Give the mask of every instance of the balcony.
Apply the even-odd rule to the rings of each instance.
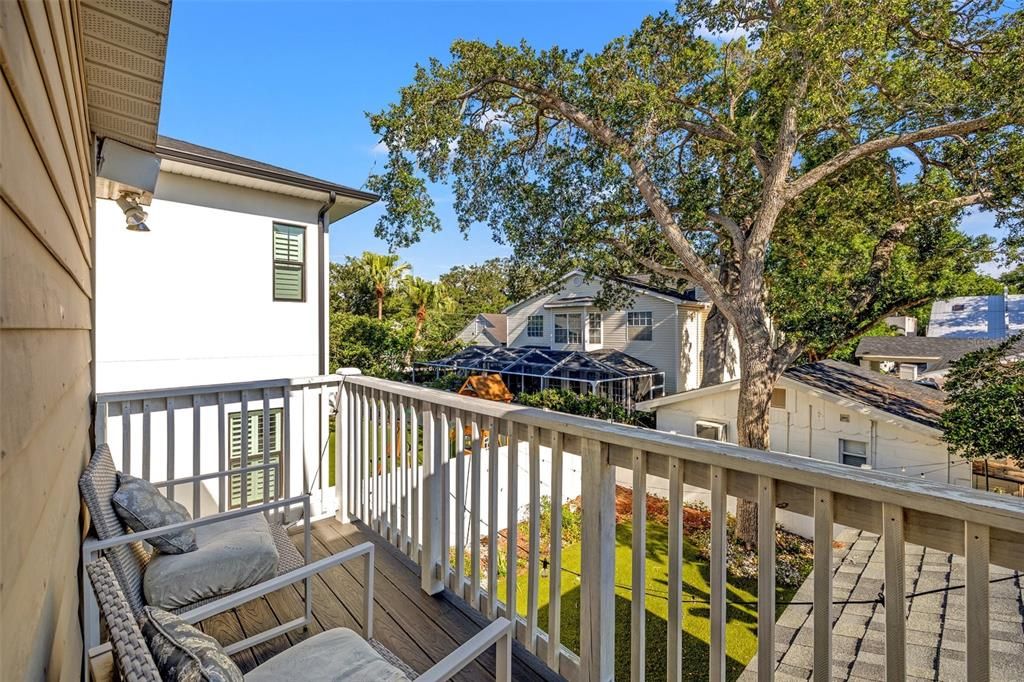
[[[606,680],[615,677],[681,679],[694,669],[693,651],[701,650],[700,674],[715,680],[782,677],[793,670],[784,660],[792,628],[776,624],[775,530],[777,510],[809,518],[813,528],[814,568],[800,593],[810,603],[785,615],[806,619],[799,643],[810,651],[807,669],[820,681],[847,676],[854,667],[834,628],[854,590],[844,580],[849,568],[835,542],[861,531],[858,543],[880,535],[871,556],[884,599],[874,601],[884,641],[874,653],[889,680],[917,673],[907,654],[925,643],[909,615],[919,599],[912,574],[922,557],[956,555],[957,575],[946,585],[963,599],[963,672],[968,680],[985,680],[1008,660],[1000,634],[1011,621],[1009,647],[1024,650],[1021,613],[1007,613],[1003,592],[1020,595],[1020,578],[1007,571],[1024,571],[1024,504],[1018,499],[814,460],[477,399],[358,375],[98,395],[96,440],[108,442],[122,469],[161,485],[198,516],[310,492],[311,516],[290,521],[313,524],[314,553],[336,551],[370,537],[381,548],[376,580],[380,638],[420,671],[497,616],[515,617],[515,679],[563,676],[571,680]],[[737,610],[727,571],[727,503],[736,496],[759,501],[757,590],[747,612]],[[686,608],[683,507],[684,486],[706,491],[711,504],[706,606]],[[303,608],[301,589],[289,588],[203,624],[227,644],[283,623]],[[353,624],[360,576],[337,567],[316,580],[313,596],[314,628]],[[542,498],[564,500],[578,497],[583,511],[579,571],[568,570],[561,539],[562,505],[542,514]],[[669,525],[656,539],[645,521],[648,478],[665,479]],[[663,623],[645,609],[654,547],[664,555],[668,577],[661,589],[669,607]],[[624,541],[616,526],[616,468],[627,470],[633,489],[633,532]],[[756,654],[749,663],[730,655],[731,624],[740,617],[756,639]],[[245,670],[304,636],[295,632],[235,655]],[[706,619],[706,640],[694,643],[684,626],[687,618]],[[616,544],[631,554],[628,575],[616,575]],[[507,567],[522,566],[518,580],[506,579]],[[665,654],[657,666],[646,658],[652,649]]]

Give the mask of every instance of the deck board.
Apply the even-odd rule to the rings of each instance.
[[[481,629],[481,620],[472,618],[453,601],[454,596],[446,591],[443,595],[431,596],[422,592],[415,565],[366,528],[329,519],[313,523],[312,558],[318,559],[367,541],[375,542],[374,636],[416,671],[423,672]],[[313,588],[313,623],[308,630],[298,629],[235,655],[239,667],[246,672],[284,650],[321,631],[335,627],[361,628],[361,599],[365,579],[361,565],[357,562],[327,570],[315,578]],[[280,590],[229,612],[201,622],[201,629],[227,645],[304,615],[303,588],[301,583]],[[513,661],[513,677],[517,680],[553,679],[551,672],[541,668],[536,660],[524,660],[524,651],[516,651]],[[494,654],[493,648],[454,679],[465,680],[493,680]],[[294,537],[298,545],[303,541],[301,533]]]

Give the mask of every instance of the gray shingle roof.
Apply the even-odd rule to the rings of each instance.
[[[937,359],[948,362],[958,359],[967,353],[998,343],[999,340],[940,337],[912,336],[894,336],[892,337],[864,337],[860,341],[855,352],[856,357],[869,356],[918,359]]]
[[[920,385],[906,380],[872,371],[852,364],[833,360],[824,361],[795,366],[785,371],[784,376],[808,386],[847,398],[932,428],[939,428],[941,415],[944,410],[946,394],[940,390]]]

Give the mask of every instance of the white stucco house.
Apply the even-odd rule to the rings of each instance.
[[[327,277],[329,226],[376,201],[375,195],[249,159],[161,136],[156,147],[159,168],[154,192],[138,196],[121,192],[116,182],[103,177],[104,149],[99,149],[100,169],[96,207],[96,261],[109,267],[96,268],[96,378],[98,391],[118,391],[323,374],[330,370],[327,355]],[[126,218],[138,220],[137,208],[145,212],[143,231],[127,229]],[[118,161],[108,149],[110,167]]]

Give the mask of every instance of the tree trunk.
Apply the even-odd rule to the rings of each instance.
[[[770,444],[770,425],[769,414],[772,391],[780,373],[774,361],[774,353],[767,340],[748,340],[740,345],[740,381],[737,417],[738,443],[742,446],[768,451]],[[757,505],[755,501],[737,499],[736,522],[736,534],[738,539],[749,547],[755,546],[757,539]]]
[[[378,320],[381,321],[383,320],[383,296],[378,293],[376,299],[377,297],[377,310]]]

